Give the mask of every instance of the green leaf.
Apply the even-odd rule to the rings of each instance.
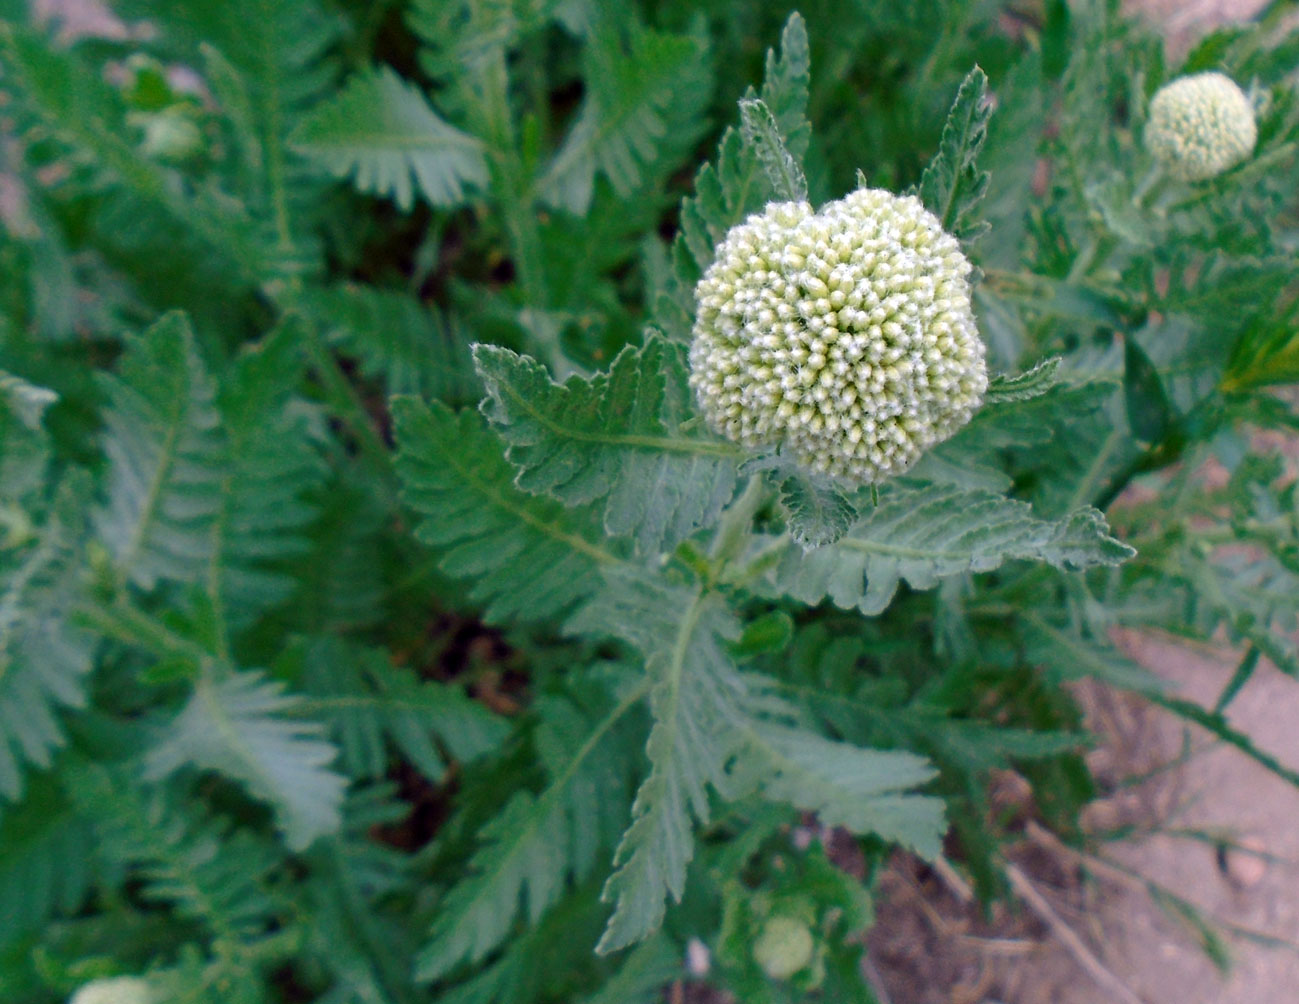
[[[328,769],[338,750],[322,738],[323,729],[319,724],[292,719],[303,698],[283,693],[283,684],[266,679],[262,672],[236,672],[217,680],[200,679],[190,700],[169,725],[160,742],[146,756],[146,774],[155,781],[187,766],[216,771],[244,784],[252,795],[270,804],[289,847],[302,851],[318,837],[337,831],[346,779]]]
[[[119,874],[127,867],[143,901],[171,906],[178,918],[199,923],[237,957],[234,966],[247,965],[273,926],[283,922],[268,886],[269,875],[282,861],[283,847],[187,805],[173,804],[166,792],[140,782],[139,776],[85,761],[66,776],[72,804],[93,825],[96,838],[88,850],[107,874]]]
[[[633,26],[625,45],[615,24],[603,24],[589,35],[583,57],[587,96],[570,131],[536,185],[539,197],[549,205],[582,215],[590,208],[596,175],[606,177],[616,193],[625,199],[645,187],[652,175],[665,173],[661,164],[685,152],[700,129],[709,91],[698,70],[705,60],[700,41],[693,38],[661,34]]]
[[[926,783],[938,773],[923,758],[907,752],[872,750],[826,739],[811,732],[771,722],[756,722],[747,729],[748,742],[741,758],[741,771],[753,772],[766,798],[817,814],[824,825],[844,827],[855,834],[873,834],[902,845],[932,861],[941,855],[941,842],[945,829],[943,801],[939,798],[902,793],[907,789]]]
[[[990,381],[984,400],[985,406],[1030,400],[1046,393],[1059,383],[1058,371],[1061,361],[1061,357],[1050,357],[1040,362],[1029,370],[1015,376],[1005,375],[994,376]]]
[[[5,813],[0,824],[0,914],[6,921],[0,928],[0,950],[22,937],[44,930],[53,916],[74,914],[81,905],[91,879],[90,859],[85,852],[93,837],[86,822],[50,780],[44,779],[32,785],[24,801]]]
[[[1106,641],[1096,641],[1055,626],[1036,614],[1030,614],[1020,620],[1020,631],[1026,659],[1041,666],[1050,678],[1057,680],[1073,680],[1092,677],[1112,686],[1148,696],[1161,694],[1166,688],[1164,682],[1149,670],[1133,661]]]
[[[348,283],[307,290],[297,304],[304,314],[323,331],[327,342],[342,355],[356,360],[364,376],[381,382],[388,395],[407,394],[438,399],[453,406],[480,398],[481,394],[466,342],[454,318],[447,318],[412,295],[392,290]]]
[[[416,189],[433,206],[450,207],[463,203],[467,187],[485,187],[488,175],[482,143],[450,125],[438,116],[418,89],[403,80],[388,66],[356,74],[342,90],[314,108],[292,133],[291,144],[340,177],[352,175],[359,191],[392,197],[401,210],[410,210]]]
[[[868,615],[880,614],[888,605],[902,580],[915,589],[931,589],[945,576],[993,570],[1012,559],[1044,561],[1060,569],[1080,569],[1101,565],[1116,565],[1136,553],[1109,535],[1103,515],[1085,506],[1056,521],[1034,518],[1030,505],[985,491],[959,489],[946,484],[916,488],[892,486],[881,492],[880,504],[861,518],[845,537],[833,544],[809,552],[790,546],[772,573],[772,582],[779,591],[811,605],[827,598],[842,608],[856,608]]]
[[[858,518],[857,510],[849,498],[832,486],[815,482],[807,476],[796,474],[784,480],[780,487],[780,503],[785,512],[790,533],[794,540],[806,550],[833,543],[841,538]]]
[[[613,536],[634,535],[642,550],[653,553],[669,549],[701,526],[711,524],[734,493],[740,450],[705,434],[683,431],[682,424],[694,415],[684,347],[653,336],[642,348],[625,348],[614,360],[608,373],[587,379],[575,376],[561,385],[552,381],[542,363],[495,346],[476,345],[473,356],[489,396],[482,409],[508,444],[507,457],[518,470],[517,486],[529,492],[550,495],[571,506],[603,501],[605,530]]]
[[[750,150],[762,165],[775,195],[779,200],[803,202],[808,199],[807,182],[802,169],[787,147],[772,112],[760,98],[746,98],[740,100],[741,134],[746,148]]]
[[[152,589],[159,581],[198,582],[207,568],[213,531],[222,502],[223,448],[214,386],[198,355],[189,321],[180,313],[169,313],[140,337],[129,338],[116,374],[97,374],[108,400],[103,444],[108,460],[106,505],[95,513],[96,531],[124,575],[144,589]]]
[[[221,475],[220,502],[212,526],[207,575],[207,590],[220,624],[236,629],[243,627],[289,597],[298,586],[286,562],[306,553],[312,545],[305,531],[318,515],[317,507],[310,499],[322,489],[327,472],[300,400],[292,395],[301,370],[297,335],[291,324],[280,327],[265,340],[244,348],[223,386],[218,401],[228,458]]]
[[[533,926],[566,893],[568,881],[588,878],[596,862],[595,852],[600,846],[601,820],[609,817],[612,808],[620,826],[625,819],[626,801],[618,792],[626,788],[627,758],[615,740],[628,712],[644,698],[644,688],[633,690],[593,726],[567,702],[551,701],[543,708],[539,739],[548,751],[549,784],[540,795],[518,790],[480,834],[482,845],[468,863],[471,876],[457,884],[440,904],[429,941],[417,959],[417,975],[420,980],[438,980],[460,962],[478,962],[507,939],[522,908]]]
[[[1175,417],[1161,378],[1153,363],[1134,338],[1127,336],[1124,340],[1124,394],[1129,424],[1137,439],[1152,444],[1160,443],[1174,426]]]
[[[720,140],[715,164],[706,164],[695,177],[695,195],[682,201],[679,232],[674,251],[679,281],[689,290],[713,259],[714,249],[729,229],[769,202],[774,194],[755,149],[745,143],[740,131],[730,126]],[[806,26],[800,14],[792,14],[782,32],[779,54],[768,51],[764,84],[759,95],[747,90],[745,97],[761,99],[774,117],[778,132],[797,165],[807,152],[811,131],[807,116],[810,63]]]
[[[71,478],[61,486],[52,510],[21,546],[0,548],[0,794],[15,800],[23,791],[23,766],[27,763],[46,769],[51,765],[53,752],[66,741],[58,713],[60,708],[80,708],[86,704],[86,682],[95,645],[94,638],[69,623],[68,614],[80,596],[78,551],[84,531],[87,485],[82,478]]]
[[[49,438],[43,424],[44,413],[59,397],[54,392],[32,384],[0,369],[0,498],[17,499],[41,485],[49,457]]]
[[[417,678],[409,668],[395,665],[383,651],[349,645],[336,638],[321,638],[310,645],[304,656],[304,712],[330,724],[341,751],[341,762],[351,778],[383,779],[389,767],[389,743],[430,781],[442,781],[448,766],[439,747],[464,764],[498,747],[508,731],[508,723],[455,686]]]
[[[924,171],[917,193],[926,207],[938,217],[944,229],[965,243],[975,239],[988,228],[988,223],[973,219],[975,210],[988,188],[990,174],[977,168],[976,160],[985,140],[992,107],[987,94],[987,77],[977,65],[962,82],[944,127],[938,153]]]
[[[485,618],[490,621],[513,619],[541,620],[561,613],[600,588],[599,569],[619,560],[588,538],[579,512],[569,512],[555,501],[526,494],[514,486],[515,471],[505,460],[502,443],[473,411],[456,414],[440,404],[427,405],[408,397],[398,397],[391,402],[400,452],[395,463],[404,486],[403,499],[424,518],[415,531],[417,538],[441,552],[440,567],[450,576],[472,580],[468,598],[485,605]]]
[[[607,954],[643,939],[660,926],[665,913],[665,898],[682,899],[688,865],[694,853],[693,822],[706,823],[709,817],[709,784],[724,795],[732,789],[726,767],[743,738],[736,727],[744,720],[741,705],[746,689],[727,652],[727,644],[738,636],[738,626],[717,595],[634,572],[608,576],[607,589],[580,613],[571,627],[602,635],[613,629],[645,655],[653,723],[646,748],[652,770],[638,790],[632,811],[633,819],[615,853],[614,868],[601,897],[616,906],[596,951]]]

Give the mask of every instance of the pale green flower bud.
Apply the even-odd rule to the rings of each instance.
[[[776,980],[787,980],[811,963],[814,953],[814,942],[811,930],[803,921],[788,916],[775,916],[766,921],[752,949],[754,960],[769,977]]]
[[[1253,151],[1257,138],[1257,127],[1252,106],[1247,96],[1234,82],[1221,73],[1208,72],[1180,78],[1162,87],[1152,98],[1145,133],[1146,147],[1172,176],[1189,181],[1204,180],[1218,175],[1248,158]]]
[[[95,980],[80,987],[69,1000],[68,1004],[155,1004],[155,998],[150,984],[142,979],[130,976],[120,976]]]
[[[717,248],[715,260],[695,289],[697,312],[691,351],[691,385],[711,428],[748,448],[779,446],[800,465],[814,472],[863,483],[902,473],[930,448],[969,421],[987,386],[984,346],[977,333],[970,300],[969,265],[958,244],[916,198],[864,188],[815,212],[805,203],[775,203],[733,228]]]

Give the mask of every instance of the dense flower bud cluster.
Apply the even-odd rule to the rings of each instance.
[[[142,979],[130,976],[121,976],[94,980],[84,985],[76,991],[70,999],[68,1004],[153,1004],[155,999],[150,984]]]
[[[1257,139],[1257,128],[1250,100],[1233,81],[1221,73],[1209,72],[1180,78],[1164,86],[1152,97],[1145,134],[1147,148],[1169,173],[1184,180],[1197,181],[1214,177],[1250,157]]]
[[[774,203],[732,229],[717,249],[715,259],[696,289],[697,314],[691,351],[691,384],[712,429],[750,448],[779,446],[799,464],[817,473],[868,483],[905,471],[929,447],[951,435],[971,417],[988,385],[983,347],[974,323],[968,280],[971,267],[954,239],[916,198],[863,188],[815,213],[807,203]]]

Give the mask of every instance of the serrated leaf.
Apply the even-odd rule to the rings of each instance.
[[[652,769],[638,790],[632,812],[633,820],[615,853],[614,868],[601,896],[616,906],[596,950],[605,954],[641,940],[661,925],[668,896],[678,902],[683,894],[687,867],[694,853],[693,824],[709,820],[709,785],[725,795],[731,788],[726,768],[740,741],[744,685],[727,652],[727,643],[738,635],[738,625],[717,596],[700,589],[673,585],[642,572],[609,575],[607,590],[580,612],[571,627],[602,635],[614,630],[642,652],[651,684],[649,699],[654,722],[646,748]]]
[[[290,848],[302,851],[318,837],[337,831],[341,823],[341,806],[347,779],[329,769],[338,749],[323,739],[323,729],[318,723],[291,718],[303,699],[284,692],[283,685],[252,671],[232,673],[220,679],[200,678],[190,699],[169,725],[160,742],[146,755],[146,774],[153,779],[161,779],[186,766],[215,771],[243,784],[253,796],[269,803]]]
[[[842,537],[857,519],[858,513],[851,500],[833,486],[817,483],[802,475],[794,475],[784,480],[780,487],[780,502],[786,514],[788,528],[794,540],[803,547],[809,549],[833,543]]]
[[[1020,632],[1026,659],[1040,665],[1050,678],[1057,680],[1072,680],[1091,677],[1113,686],[1149,696],[1162,694],[1168,687],[1158,676],[1126,656],[1107,641],[1096,641],[1055,626],[1035,613],[1021,619]]]
[[[410,210],[416,189],[430,205],[448,207],[463,203],[467,187],[485,187],[488,175],[482,142],[442,120],[417,88],[401,79],[390,67],[384,66],[355,75],[342,90],[317,107],[295,128],[290,142],[339,177],[352,176],[359,191],[392,197],[401,210]]]
[[[618,795],[627,767],[611,735],[643,694],[636,691],[592,726],[565,702],[554,702],[544,711],[540,735],[549,748],[550,783],[540,795],[518,790],[480,834],[481,846],[469,862],[470,876],[456,885],[441,903],[427,943],[417,960],[417,975],[420,980],[438,980],[460,962],[477,963],[507,939],[521,909],[533,925],[563,896],[569,878],[581,881],[589,875],[600,840],[600,816],[627,810],[625,800]]]
[[[817,813],[824,825],[844,827],[856,834],[873,834],[902,845],[932,861],[941,855],[941,842],[945,829],[943,800],[904,792],[936,777],[936,772],[924,758],[908,752],[873,750],[827,739],[810,732],[771,722],[757,722],[747,728],[748,742],[741,759],[743,770],[753,772],[766,798]]]
[[[79,597],[77,550],[84,532],[87,484],[78,477],[63,482],[52,510],[21,546],[0,548],[0,794],[15,800],[24,790],[24,766],[50,767],[54,751],[66,743],[59,710],[85,706],[87,681],[96,639],[70,623],[67,616]]]
[[[49,437],[43,425],[44,413],[59,397],[53,392],[0,369],[0,498],[17,499],[41,485],[49,457]]]
[[[569,506],[602,502],[605,529],[614,536],[634,535],[642,550],[652,553],[667,550],[700,527],[711,523],[734,493],[740,451],[730,444],[681,427],[692,414],[685,348],[653,336],[640,348],[627,347],[614,359],[609,372],[588,379],[576,376],[557,385],[539,362],[495,346],[475,345],[474,360],[489,395],[482,408],[508,444],[507,458],[519,471],[517,483],[525,491],[553,496]]]
[[[199,581],[207,565],[211,537],[220,507],[224,457],[214,385],[200,359],[188,320],[180,313],[170,313],[161,319],[142,336],[129,339],[116,374],[97,374],[108,400],[103,444],[108,460],[106,504],[94,514],[97,533],[123,573],[141,588],[152,589],[161,579],[185,583]]]
[[[714,249],[729,229],[769,202],[774,194],[755,151],[745,144],[739,130],[730,126],[720,139],[716,161],[701,168],[695,179],[695,195],[682,201],[679,234],[673,249],[678,281],[689,290],[713,259]],[[750,88],[745,97],[761,99],[771,112],[789,153],[798,164],[806,153],[812,132],[806,116],[810,75],[810,60],[806,26],[800,14],[792,14],[782,32],[779,55],[773,50],[768,51],[763,88],[755,95]]]
[[[303,685],[309,711],[318,719],[330,724],[341,751],[341,761],[351,778],[383,779],[389,767],[389,743],[430,781],[441,782],[448,766],[440,749],[464,764],[499,746],[508,731],[508,722],[455,686],[417,678],[409,668],[395,665],[384,652],[347,645],[339,639],[322,638],[311,644],[304,655]]]
[[[446,317],[414,296],[399,291],[348,283],[307,290],[297,305],[309,319],[320,327],[330,345],[345,357],[356,360],[364,376],[382,382],[388,395],[411,394],[425,398],[435,398],[453,406],[479,399],[481,394],[467,346],[454,317]]]
[[[964,242],[972,241],[985,230],[989,224],[973,219],[975,209],[988,189],[989,174],[976,168],[976,160],[985,140],[992,107],[987,95],[987,77],[977,65],[962,82],[942,132],[939,151],[923,173],[917,193],[926,207],[938,217],[944,229]]]
[[[1028,371],[1014,376],[1004,374],[995,376],[991,379],[984,397],[984,406],[1030,400],[1046,393],[1059,383],[1058,371],[1061,361],[1061,357],[1050,357],[1040,362]]]
[[[643,188],[665,153],[680,151],[698,129],[708,92],[697,71],[704,57],[697,39],[668,35],[633,27],[625,46],[616,25],[603,25],[589,35],[583,57],[588,94],[573,126],[537,184],[539,197],[549,205],[582,215],[590,208],[596,176],[604,176],[623,199]]]
[[[741,134],[746,148],[751,151],[762,165],[772,189],[778,200],[805,202],[808,196],[806,178],[801,167],[787,147],[774,117],[767,105],[760,98],[746,98],[740,100]]]
[[[512,619],[542,620],[562,613],[600,587],[599,568],[618,560],[584,534],[581,513],[570,512],[553,500],[532,496],[514,487],[515,471],[505,459],[503,445],[474,411],[454,413],[441,404],[427,405],[405,396],[391,402],[399,451],[396,463],[406,503],[423,516],[415,536],[441,553],[440,568],[450,576],[474,580],[468,597],[484,605],[488,621]]]
[[[223,386],[217,402],[225,435],[226,461],[221,470],[220,501],[212,524],[206,587],[216,615],[230,630],[239,630],[290,596],[298,586],[285,563],[311,549],[306,530],[319,513],[312,499],[323,487],[327,471],[299,402],[293,395],[301,365],[298,334],[292,322],[277,329],[263,341],[245,346]]]
[[[1011,559],[1043,561],[1062,569],[1079,569],[1100,565],[1116,565],[1136,553],[1110,535],[1102,514],[1084,507],[1058,520],[1038,520],[1028,504],[984,491],[965,491],[946,484],[917,488],[891,486],[881,493],[879,505],[864,515],[841,541],[809,552],[790,546],[771,575],[771,582],[779,591],[811,605],[827,598],[842,608],[856,608],[868,615],[880,614],[888,605],[902,580],[917,589],[932,589],[943,576],[994,570]]]
[[[14,940],[43,930],[54,916],[73,914],[81,905],[91,880],[91,861],[85,851],[94,838],[86,821],[63,797],[56,784],[47,779],[32,786],[23,802],[5,813],[0,823],[0,915],[6,919],[0,927],[0,951],[8,947]]]

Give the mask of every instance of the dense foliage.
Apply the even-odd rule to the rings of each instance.
[[[4,192],[0,307],[0,999],[17,1004],[59,1001],[96,977],[144,977],[158,1001],[365,1004],[655,1001],[670,980],[701,978],[745,1001],[873,1000],[857,969],[875,873],[896,850],[955,861],[989,898],[1005,891],[1000,848],[1016,823],[989,812],[988,771],[1011,766],[1033,782],[1039,819],[1077,841],[1079,808],[1098,793],[1081,759],[1088,742],[1068,681],[1095,676],[1203,724],[1294,782],[1299,779],[1228,726],[1223,711],[1263,657],[1293,674],[1299,539],[1295,492],[1257,432],[1297,425],[1279,385],[1299,380],[1295,285],[1299,37],[1262,24],[1217,32],[1172,66],[1158,41],[1101,0],[1008,6],[976,0],[805,4],[800,17],[764,4],[518,0],[120,0],[129,34],[63,45],[13,0],[0,0],[0,105]],[[708,431],[689,384],[695,287],[728,230],[775,199],[825,204],[863,185],[916,194],[975,264],[974,310],[994,377],[975,417],[903,475],[858,488],[813,477],[776,450],[748,450]],[[1241,83],[1258,117],[1254,151],[1221,175],[1189,183],[1166,173],[1141,141],[1150,97],[1176,75],[1212,70]],[[1240,643],[1244,658],[1213,708],[1173,698],[1110,641],[1120,625]],[[794,833],[813,822],[851,832],[867,865],[864,883]],[[707,977],[683,968],[692,938],[711,950]]]

